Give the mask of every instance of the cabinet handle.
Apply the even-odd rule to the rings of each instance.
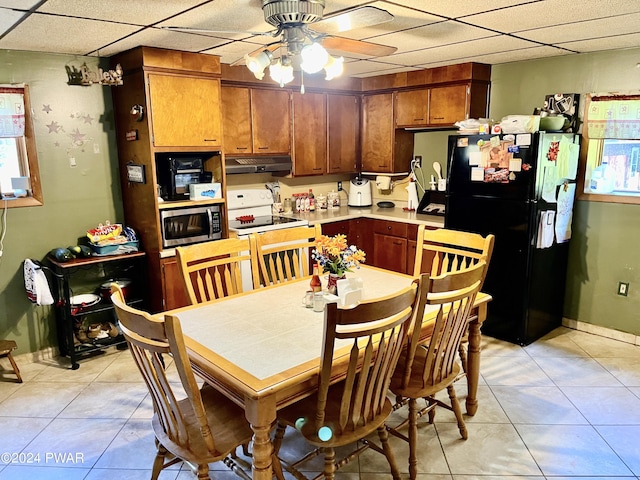
[[[433,117],[434,120],[442,120],[445,118],[443,117]]]
[[[316,171],[321,171],[322,169],[322,167],[316,167],[318,168],[314,168],[311,170]]]
[[[237,150],[245,150],[249,147],[236,147]]]
[[[263,146],[265,147],[258,147],[259,150],[269,149],[269,147],[267,146]]]
[[[402,242],[400,241],[394,241],[393,244],[396,245],[402,245]]]
[[[217,142],[217,139],[206,139],[205,137],[204,141],[207,142]]]
[[[415,118],[412,120],[417,121],[424,121],[424,118]]]
[[[389,226],[386,228],[390,231],[392,228],[393,227]]]

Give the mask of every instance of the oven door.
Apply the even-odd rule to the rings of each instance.
[[[168,248],[196,243],[204,242],[222,238],[221,218],[220,207],[216,205],[192,208],[170,209],[160,211],[162,237],[163,239],[163,248]]]

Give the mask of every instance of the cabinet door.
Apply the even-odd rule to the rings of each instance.
[[[366,259],[365,263],[369,265],[375,266],[373,255],[373,226],[374,220],[365,218],[359,218],[350,220],[349,233],[348,239],[350,244],[353,244],[366,253]]]
[[[162,262],[162,280],[164,308],[165,310],[169,310],[185,306],[190,305],[189,297],[184,286],[182,277],[177,266],[177,261],[174,259],[170,259]]]
[[[429,115],[429,124],[434,125],[452,125],[456,122],[468,118],[468,85],[454,85],[452,86],[440,87],[432,88],[430,92]]]
[[[375,233],[374,238],[373,262],[374,266],[402,273],[405,273],[407,258],[407,239]]]
[[[392,165],[394,136],[393,111],[393,100],[392,93],[385,94],[367,95],[363,98],[362,112],[363,116],[362,141],[361,147],[362,151],[362,170],[383,173],[391,173],[393,169]]]
[[[327,94],[328,122],[328,173],[355,173],[357,169],[357,154],[359,130],[359,105],[358,98],[353,95],[337,95]]]
[[[350,226],[350,221],[348,220],[339,221],[321,224],[322,234],[328,236],[334,236],[337,234],[343,234],[346,236],[349,243],[354,243],[351,237]]]
[[[325,102],[325,95],[321,93],[307,93],[303,95],[296,92],[293,96],[293,138],[294,142],[293,163],[293,172],[295,176],[310,175],[321,175],[326,173],[327,153],[327,126]]]
[[[428,124],[429,89],[420,89],[422,90],[402,91],[396,93],[396,109],[395,113],[396,121],[396,127],[410,127],[423,126]]]
[[[218,79],[195,78],[184,76],[178,76],[155,74],[148,74],[148,85],[151,104],[149,110],[153,135],[153,142],[156,147],[172,146],[181,147],[199,146],[222,147],[222,135],[220,105],[220,83]]]
[[[251,89],[251,112],[253,132],[253,153],[264,153],[269,154],[273,153],[290,154],[291,144],[291,118],[290,95],[289,91],[283,90]]]
[[[250,92],[249,88],[239,87],[228,87],[224,86],[221,90],[222,116],[223,121],[224,143],[224,152],[228,155],[237,155],[253,153],[252,148],[251,116],[250,109]]]

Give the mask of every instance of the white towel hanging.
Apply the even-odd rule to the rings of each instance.
[[[29,300],[38,305],[52,305],[54,300],[49,287],[48,281],[44,272],[38,264],[29,259],[25,259],[24,264],[24,278],[26,293]]]

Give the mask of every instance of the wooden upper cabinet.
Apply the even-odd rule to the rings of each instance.
[[[250,100],[250,89],[243,87],[231,87],[223,86],[221,92],[221,97],[224,139],[224,153],[227,155],[249,154],[253,152],[252,147],[252,138]]]
[[[220,80],[211,78],[197,78],[184,76],[150,73],[147,78],[151,105],[148,113],[151,119],[153,143],[155,147],[199,147],[206,146],[219,149],[222,145],[222,121],[220,111]]]
[[[421,89],[419,90],[400,91],[396,93],[396,109],[395,113],[396,123],[396,127],[415,127],[428,125],[429,117],[429,89]]]
[[[393,110],[393,98],[391,93],[368,95],[363,96],[362,111],[363,126],[362,131],[362,170],[376,172],[392,172],[392,166],[393,147],[394,137]]]
[[[469,103],[470,89],[467,84],[458,85],[430,88],[429,119],[428,123],[431,125],[453,125],[455,122],[469,118]]]
[[[413,156],[414,136],[412,132],[394,128],[393,93],[384,93],[383,94],[365,95],[363,99],[362,110],[362,118],[363,122],[361,135],[362,171],[381,173],[393,173],[408,172],[410,163]]]
[[[290,92],[286,90],[266,89],[251,89],[251,115],[253,131],[253,153],[260,154],[291,154],[291,115]]]
[[[327,94],[328,144],[328,152],[327,173],[355,173],[357,169],[357,160],[358,148],[360,107],[358,97],[354,95]]]
[[[327,155],[327,123],[325,94],[319,93],[311,93],[301,94],[296,91],[293,95],[293,172],[294,176],[311,175],[321,175],[326,173]]]

